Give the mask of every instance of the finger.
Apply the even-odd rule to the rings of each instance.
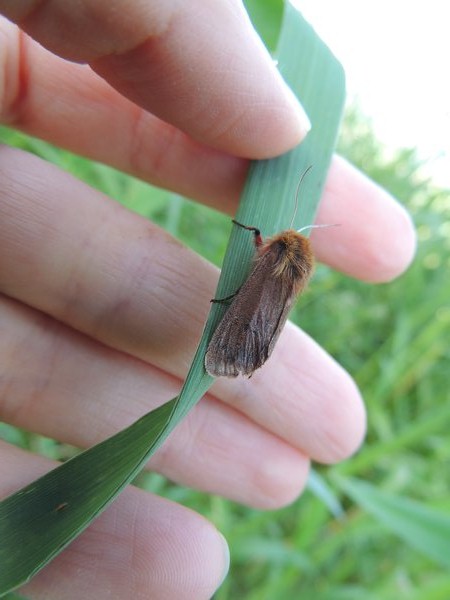
[[[13,185],[7,159],[3,160],[4,180],[10,193],[4,198],[2,222],[6,233],[0,236],[1,284],[5,293],[31,305],[110,346],[144,359],[175,376],[184,377],[197,344],[217,279],[217,270],[206,263],[151,225],[107,200],[101,195],[35,158],[26,156],[23,170],[13,172],[21,180]],[[307,338],[296,338],[289,345],[285,334],[283,343],[289,346],[293,357],[307,352],[318,361],[314,368],[326,381],[329,377],[337,386],[325,396],[326,405],[342,398],[342,419],[352,419],[351,409],[360,404],[360,398],[353,383],[325,354],[312,349]],[[308,422],[303,425],[296,419],[291,441],[308,456],[329,462],[349,453],[360,440],[364,426],[363,413],[360,409],[355,418],[354,435],[325,452],[324,444],[310,436],[302,440],[297,433],[310,427]],[[262,407],[267,406],[267,397],[280,398],[275,373],[263,391]],[[309,378],[305,387],[313,407],[315,397],[322,392],[321,381]],[[316,422],[323,432],[334,425],[317,412]],[[296,373],[291,371],[286,390],[299,388]],[[268,409],[265,413],[265,427],[272,431],[272,414]],[[240,409],[252,419],[252,411],[247,411],[248,403],[243,402]],[[342,430],[346,434],[350,426],[341,425],[336,435]],[[7,155],[23,156],[19,152],[6,151]],[[25,192],[30,186],[34,190],[31,198]],[[248,390],[242,387],[240,397],[244,398]],[[27,182],[31,176],[33,185]]]
[[[140,108],[117,92],[87,66],[67,62],[47,51],[31,39],[20,34],[17,28],[0,17],[0,30],[5,41],[0,47],[0,63],[3,67],[3,94],[0,98],[0,121],[77,153],[103,162],[160,186],[233,212],[245,179],[249,162],[193,141],[191,137]]]
[[[282,333],[270,359],[261,370],[256,371],[250,380],[242,378],[231,380],[217,379],[212,391],[223,401],[243,411],[255,422],[267,428],[318,462],[331,464],[347,458],[357,450],[364,439],[366,428],[366,413],[359,390],[348,373],[306,334],[288,322]]]
[[[143,108],[186,132],[199,141],[231,153],[249,157],[259,158],[277,154],[295,146],[304,136],[309,126],[307,119],[294,96],[284,83],[264,46],[255,32],[241,3],[227,0],[206,3],[202,0],[193,0],[188,4],[172,1],[141,2],[122,0],[78,3],[74,5],[61,0],[53,2],[0,2],[0,10],[43,45],[63,58],[88,63],[103,77],[124,95]]]
[[[67,65],[32,42],[28,51],[29,69],[27,93],[23,93],[19,85],[18,51],[10,51],[6,56],[12,59],[6,70],[12,82],[6,89],[2,120],[13,123],[30,133],[121,169],[187,196],[199,199],[231,214],[235,212],[247,171],[247,162],[203,146],[148,113],[137,111],[136,106],[112,90],[89,70],[79,65]],[[313,232],[312,239],[319,259],[350,275],[369,281],[388,281],[405,270],[414,256],[416,241],[411,219],[402,207],[387,193],[340,158],[335,158],[329,172],[318,218],[321,223],[339,223],[341,227]],[[55,97],[59,98],[58,110],[55,111]]]
[[[319,208],[317,223],[336,223],[341,226],[314,230],[311,236],[314,249],[318,259],[348,274],[363,280],[374,282],[382,282],[391,280],[403,272],[409,265],[414,257],[416,246],[416,236],[411,218],[404,208],[394,200],[391,196],[342,158],[335,157],[328,175],[325,192]]]
[[[181,381],[169,376],[159,369],[97,343],[36,311],[0,297],[0,419],[16,426],[80,447],[92,446],[129,425],[147,412],[167,401],[179,393]],[[207,396],[177,428],[150,462],[149,467],[184,485],[227,497],[245,504],[262,508],[275,508],[291,502],[304,489],[310,461],[301,452],[235,410]]]
[[[199,515],[188,509],[130,486],[122,494],[87,530],[25,586],[21,590],[27,597],[66,600],[89,596],[96,599],[127,598],[209,599],[221,583],[228,568],[228,551],[225,540],[211,524]],[[56,464],[0,442],[0,497],[4,496],[42,475]]]

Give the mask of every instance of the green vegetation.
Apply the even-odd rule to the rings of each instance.
[[[370,126],[353,108],[347,114],[340,141],[340,152],[400,199],[409,208],[417,227],[419,239],[418,256],[409,271],[393,283],[371,286],[357,282],[321,266],[301,306],[301,325],[354,375],[368,406],[369,419],[367,441],[357,456],[336,467],[316,467],[305,495],[290,507],[269,513],[255,510],[172,484],[157,474],[139,476],[141,486],[192,507],[213,521],[229,540],[232,560],[230,575],[216,595],[217,600],[244,598],[248,600],[309,598],[316,600],[388,599],[435,600],[450,598],[450,468],[450,391],[449,387],[450,287],[446,274],[450,265],[450,192],[436,188],[427,180],[413,150],[386,151],[373,136]],[[195,250],[220,266],[230,229],[228,217],[152,187],[106,167],[85,160],[8,130],[0,129],[1,140],[44,156],[164,227]],[[0,424],[0,436],[21,446],[62,460],[73,451],[59,443]]]
[[[413,151],[399,150],[388,157],[371,133],[370,125],[351,109],[345,119],[339,150],[394,194],[410,209],[418,230],[419,246],[416,260],[408,272],[393,283],[371,286],[358,282],[321,266],[301,308],[301,325],[353,374],[364,394],[369,414],[369,428],[365,445],[355,457],[336,467],[318,467],[308,491],[293,506],[274,512],[260,512],[172,484],[157,474],[141,475],[139,481],[146,488],[190,506],[212,520],[230,541],[232,560],[231,574],[217,594],[217,600],[239,597],[280,599],[301,597],[327,600],[361,598],[447,599],[450,595],[450,574],[442,567],[449,564],[450,516],[450,440],[447,433],[450,423],[449,363],[450,312],[448,280],[445,275],[450,263],[449,194],[427,181]],[[216,264],[220,264],[229,231],[229,218],[106,168],[13,132],[2,129],[1,139],[50,159],[160,224]],[[2,425],[0,435],[9,441],[56,458],[65,458],[69,450],[61,444]],[[389,522],[390,506],[379,493],[398,497],[409,536],[395,528],[399,515]],[[402,499],[415,499],[427,510],[421,516],[402,505]],[[355,477],[370,484],[370,490],[352,489]]]

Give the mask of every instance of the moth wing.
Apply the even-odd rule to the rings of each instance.
[[[269,357],[285,323],[295,297],[292,283],[273,272],[270,255],[265,255],[258,260],[252,272],[235,297],[230,307],[213,335],[205,357],[205,369],[213,376],[235,377],[240,374],[250,376],[254,371],[262,366]]]

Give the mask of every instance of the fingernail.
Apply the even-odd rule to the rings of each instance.
[[[311,122],[304,108],[294,93],[283,80],[285,91],[285,95],[289,103],[292,107],[296,115],[299,128],[301,132],[303,139],[311,129]]]
[[[218,533],[221,539],[223,548],[224,560],[224,567],[223,576],[221,580],[220,585],[222,584],[228,574],[229,570],[230,562],[230,553],[228,544],[226,539],[218,530]]]
[[[277,61],[271,59],[271,63],[274,71],[279,81],[281,90],[284,92],[285,99],[292,109],[293,114],[296,117],[299,133],[302,140],[311,129],[311,122],[304,108],[297,97],[282,76],[277,67]]]

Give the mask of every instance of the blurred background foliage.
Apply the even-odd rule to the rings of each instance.
[[[413,149],[384,148],[373,134],[370,122],[354,104],[347,109],[337,150],[393,194],[408,208],[416,225],[419,241],[417,256],[409,271],[391,284],[369,285],[352,280],[320,264],[311,287],[291,316],[354,376],[364,395],[368,410],[368,434],[361,452],[341,465],[315,468],[307,491],[297,503],[278,511],[262,512],[173,484],[158,474],[141,474],[137,480],[141,486],[191,507],[213,521],[229,540],[232,562],[229,576],[215,596],[219,600],[242,598],[249,600],[311,598],[316,600],[387,599],[437,600],[450,598],[450,439],[447,433],[450,425],[450,284],[448,273],[450,262],[450,192],[434,186]],[[59,165],[142,215],[156,222],[215,264],[220,265],[230,228],[229,217],[105,167],[5,128],[0,128],[0,140],[34,153]],[[74,453],[74,448],[0,423],[0,437],[18,445],[63,461]],[[250,0],[245,3],[269,47],[274,47],[281,18],[281,2]]]

